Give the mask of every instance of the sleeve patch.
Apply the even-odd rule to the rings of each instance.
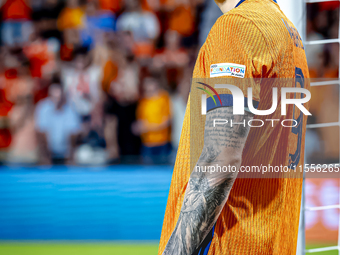
[[[218,77],[229,76],[240,78],[244,78],[245,76],[246,66],[244,65],[235,64],[231,63],[217,63],[219,64],[214,64],[210,66],[210,78]]]

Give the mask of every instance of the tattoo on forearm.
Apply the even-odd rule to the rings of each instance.
[[[163,253],[165,255],[190,255],[199,247],[216,222],[227,200],[229,193],[236,178],[237,174],[233,173],[224,173],[223,176],[213,176],[202,173],[193,172],[189,180],[180,215],[176,226]],[[229,108],[218,108],[208,113],[206,121],[204,140],[204,148],[197,164],[198,166],[214,164],[225,161],[228,155],[224,155],[228,150],[232,150],[242,154],[243,147],[249,132],[249,128],[242,125],[236,125],[232,128],[228,125],[215,127],[213,125],[213,119],[221,119],[227,116],[231,118],[236,122],[245,120],[247,121],[252,118],[250,114],[243,116],[233,116],[231,107]]]

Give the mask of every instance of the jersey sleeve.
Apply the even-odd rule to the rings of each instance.
[[[220,79],[220,82],[214,81],[215,84],[220,84],[230,78],[233,84],[240,88],[245,96],[247,95],[247,87],[253,87],[253,100],[260,102],[261,78],[266,78],[270,77],[273,66],[273,59],[270,48],[263,34],[252,20],[235,14],[228,14],[220,17],[211,30],[199,56],[200,61],[194,73],[194,77],[199,78],[209,78]],[[222,90],[221,94],[229,94],[228,90]]]

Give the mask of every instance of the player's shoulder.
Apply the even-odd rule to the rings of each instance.
[[[242,37],[245,42],[247,37],[250,40],[252,36],[257,35],[255,36],[260,36],[262,32],[261,31],[254,20],[243,12],[233,10],[220,16],[215,23],[210,31],[210,35],[211,39],[217,40],[220,38],[231,37],[236,41],[237,39]]]
[[[278,53],[289,49],[290,40],[290,36],[284,21],[287,19],[277,4],[270,0],[264,0],[260,1],[252,0],[246,0],[244,3],[221,16],[216,22],[211,31],[212,39],[223,38],[227,36],[232,37],[235,42],[238,41],[245,45],[248,44],[254,44],[255,40],[259,44],[267,47],[275,55],[280,54]]]
[[[269,21],[272,23],[276,21],[280,21],[283,16],[284,18],[284,14],[280,9],[279,5],[272,0],[260,0],[262,1],[254,0],[247,0],[239,6],[226,13],[225,16],[232,16],[236,15],[242,17],[255,23],[259,25],[259,23],[265,21]]]
[[[246,15],[235,8],[236,9],[224,14],[218,18],[211,30],[208,36],[207,41],[207,45],[220,44],[227,45],[230,43],[241,43],[242,45],[253,44],[254,40],[259,41],[259,40],[263,41],[265,39],[261,30],[254,20],[249,17],[249,15]]]
[[[239,6],[226,13],[219,17],[215,24],[215,28],[219,27],[222,25],[227,29],[238,29],[236,30],[248,29],[250,26],[254,31],[254,33],[263,33],[264,36],[270,36],[270,32],[273,33],[279,29],[284,29],[284,24],[282,20],[284,18],[286,18],[280,9],[278,5],[271,0],[257,1],[248,0]]]

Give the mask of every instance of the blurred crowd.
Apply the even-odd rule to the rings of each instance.
[[[178,146],[185,109],[190,87],[190,80],[197,53],[212,25],[221,14],[213,1],[195,0],[0,0],[1,9],[0,60],[0,163],[5,164],[105,164],[128,163],[164,163],[171,162]]]
[[[5,164],[105,164],[128,163],[168,163],[173,161],[178,144],[190,86],[191,75],[198,51],[212,26],[221,13],[213,0],[0,0],[0,43],[0,163]],[[339,2],[334,2],[307,4],[307,40],[338,38],[339,22]],[[339,161],[339,131],[337,127],[308,131],[306,144],[307,160],[316,162]],[[338,78],[339,56],[339,43],[320,45],[310,45],[305,48],[312,78]],[[339,114],[339,86],[313,87],[312,105],[310,123],[336,122]]]
[[[339,2],[327,2],[307,4],[307,21],[306,25],[307,35],[307,41],[313,41],[329,39],[335,39],[339,38]],[[306,141],[306,159],[307,163],[316,163],[318,164],[339,162],[339,126],[333,126],[307,130]],[[306,53],[310,74],[312,81],[322,81],[337,80],[339,77],[339,43],[330,43],[326,44],[306,45]],[[335,123],[339,121],[339,86],[335,83],[331,85],[312,87],[311,110],[312,115],[308,119],[308,124]]]

